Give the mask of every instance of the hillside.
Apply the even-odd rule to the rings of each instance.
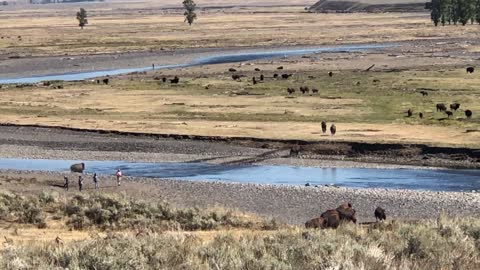
[[[313,12],[421,12],[425,11],[425,4],[426,0],[370,0],[348,1],[339,1],[325,0],[321,0],[311,6],[309,10]]]

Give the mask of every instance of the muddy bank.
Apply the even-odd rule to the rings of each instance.
[[[335,207],[342,202],[351,202],[356,210],[360,222],[374,221],[374,209],[378,206],[385,208],[389,219],[421,219],[436,218],[441,214],[458,217],[473,216],[480,214],[480,193],[444,192],[423,192],[403,190],[369,189],[358,189],[327,187],[311,187],[230,183],[138,178],[124,177],[122,185],[117,188],[114,176],[101,176],[99,181],[101,188],[99,192],[114,193],[119,193],[145,200],[156,201],[165,200],[177,207],[222,207],[239,210],[243,212],[251,213],[291,224],[302,224],[307,220],[319,215],[324,211]],[[44,191],[74,195],[77,191],[76,179],[77,175],[66,173],[72,180],[69,192],[64,191],[62,187],[64,174],[58,173],[49,173],[6,171],[0,171],[0,182],[2,189],[24,194],[35,194]],[[91,175],[84,175],[84,192],[94,192]]]
[[[290,140],[276,140],[240,137],[215,137],[169,134],[153,134],[99,130],[88,130],[60,127],[30,126],[22,126],[3,124],[0,127],[0,156],[12,158],[41,158],[103,160],[123,160],[153,162],[172,161],[182,162],[187,161],[207,161],[219,164],[239,164],[246,163],[253,164],[274,161],[278,164],[288,163],[288,160],[307,160],[310,166],[322,166],[326,160],[332,161],[334,166],[340,162],[346,163],[351,162],[373,163],[375,168],[382,164],[393,164],[419,167],[480,168],[480,149],[430,146],[422,144],[380,144],[353,142],[334,142]]]

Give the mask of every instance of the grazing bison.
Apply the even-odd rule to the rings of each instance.
[[[232,79],[237,81],[240,80],[240,75],[236,74],[233,74],[232,77]]]
[[[283,74],[281,75],[283,79],[287,79],[293,75],[291,74]]]
[[[468,109],[466,111],[465,109],[465,114],[467,118],[471,118],[472,116],[472,111]]]
[[[312,90],[312,94],[313,92],[314,94],[319,92],[319,90],[315,88],[313,88]]]
[[[164,84],[167,80],[167,78],[165,77],[164,78],[163,76],[162,81]]]
[[[322,132],[325,133],[326,133],[327,129],[327,123],[323,121],[321,123]]]
[[[178,84],[179,83],[179,79],[176,75],[173,80],[172,78],[170,81],[170,83],[174,84]]]
[[[324,228],[337,228],[340,224],[342,222],[352,222],[356,224],[357,220],[355,216],[355,211],[352,207],[351,209],[351,204],[342,204],[336,209],[327,210],[327,211],[321,214],[321,218],[325,219],[323,224]]]
[[[412,110],[410,109],[408,109],[407,113],[407,117],[411,117],[413,114]]]
[[[283,66],[279,66],[278,68],[277,66],[277,70],[283,70],[284,67]]]
[[[428,92],[423,90],[419,92],[423,95],[421,96],[428,96]]]
[[[385,211],[383,208],[379,207],[377,207],[374,212],[375,217],[378,223],[379,219],[380,221],[385,220],[386,220],[386,216]]]
[[[260,76],[260,81],[264,81],[264,75],[262,73]]]
[[[110,79],[106,78],[102,80],[104,84],[108,85],[109,84],[109,80]]]
[[[300,92],[301,90],[302,94],[309,93],[310,89],[306,86],[304,87],[300,87]]]
[[[278,74],[275,73],[273,76],[273,78],[278,78]]]
[[[450,116],[453,116],[453,112],[449,111],[445,111],[445,113],[446,113],[448,118],[450,118]]]
[[[325,228],[325,222],[324,218],[320,217],[307,221],[305,224],[305,227],[308,228],[321,229]]]
[[[295,91],[295,89],[293,88],[287,88],[287,91],[289,95],[293,94]]]
[[[229,68],[229,70],[227,71],[232,72],[236,72],[237,70],[233,68]]]
[[[255,86],[257,83],[256,79],[254,76],[252,79],[252,82]]]
[[[262,71],[258,68],[253,69],[258,72],[260,71]]]
[[[330,128],[330,131],[332,136],[335,135],[336,131],[336,127],[333,123]]]
[[[331,77],[333,77],[333,72],[329,71],[331,72],[328,72],[328,76]]]
[[[72,172],[83,173],[83,172],[85,169],[85,164],[83,163],[76,163],[78,164],[74,164],[70,166],[70,169]]]
[[[419,114],[419,118],[422,119],[423,117],[423,113],[421,111]]]
[[[437,103],[439,104],[436,104],[436,108],[437,112],[440,111],[440,112],[445,111],[447,110],[447,106],[446,108],[445,104],[441,103]]]
[[[474,73],[474,67],[467,67],[466,70],[466,72],[472,74],[470,73]]]
[[[453,111],[455,111],[460,108],[460,104],[458,103],[454,103],[450,104],[450,109]]]

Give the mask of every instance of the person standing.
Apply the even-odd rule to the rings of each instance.
[[[117,183],[119,187],[121,183],[122,173],[120,169],[118,169],[116,175],[117,179]]]
[[[82,190],[83,184],[83,180],[82,176],[79,176],[78,183],[80,193]]]
[[[69,188],[69,180],[67,176],[64,176],[64,187],[67,192]]]
[[[95,184],[95,189],[98,189],[99,188],[98,183],[98,177],[96,173],[94,173],[93,178],[94,186]]]

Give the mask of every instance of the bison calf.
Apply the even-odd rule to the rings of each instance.
[[[324,226],[325,221],[322,217],[318,217],[308,221],[305,223],[305,227],[308,228],[321,229],[325,228],[325,224]]]

